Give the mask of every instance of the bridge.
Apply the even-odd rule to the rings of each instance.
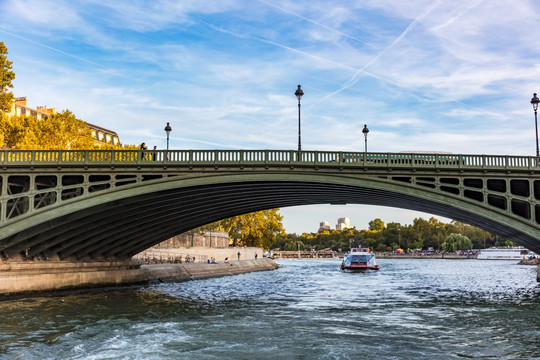
[[[257,150],[176,150],[172,151],[92,150],[74,151],[8,150],[0,152],[0,259],[18,261],[52,260],[57,261],[97,261],[105,259],[125,259],[175,235],[217,220],[264,209],[313,204],[370,204],[422,211],[454,219],[501,235],[540,254],[540,158],[520,156],[399,153],[359,153],[324,151]]]

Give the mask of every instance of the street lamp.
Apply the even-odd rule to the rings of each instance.
[[[170,133],[172,130],[171,126],[170,128],[170,124],[171,123],[167,122],[166,127],[164,129],[166,133],[167,137],[167,146],[166,148],[168,152],[169,149],[169,137]]]
[[[296,96],[298,100],[298,151],[301,151],[301,123],[300,110],[301,106],[300,102],[302,97],[304,94],[304,93],[301,88],[301,85],[298,85],[298,87],[295,93]]]
[[[537,96],[537,93],[535,93],[534,92],[533,97],[530,102],[532,104],[535,116],[535,120],[536,138],[536,156],[539,157],[540,155],[539,145],[538,138],[538,134],[537,115],[537,111],[540,100]]]
[[[440,226],[435,227],[437,228],[438,234],[438,248],[436,249],[440,250]]]
[[[398,238],[399,248],[401,248],[401,229],[402,228],[398,227]]]
[[[369,131],[369,129],[368,129],[366,124],[365,124],[363,129],[362,132],[364,134],[365,138],[365,152],[367,152],[367,138]]]

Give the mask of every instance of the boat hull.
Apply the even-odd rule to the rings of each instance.
[[[358,271],[365,270],[379,270],[379,266],[378,265],[372,266],[350,266],[352,265],[346,266],[342,265],[341,268],[343,270],[354,270]]]
[[[379,270],[379,267],[376,263],[375,255],[371,253],[369,249],[365,248],[351,248],[351,251],[347,254],[344,257],[341,267],[342,270],[360,271],[367,270]]]

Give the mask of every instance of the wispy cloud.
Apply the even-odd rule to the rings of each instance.
[[[308,22],[316,25],[330,31],[338,34],[349,39],[353,40],[362,44],[376,49],[378,47],[368,42],[362,40],[358,38],[347,34],[343,32],[325,25],[320,22],[310,19],[295,13],[282,7],[280,7],[272,3],[262,0],[257,0],[259,2],[283,12],[291,15]]]

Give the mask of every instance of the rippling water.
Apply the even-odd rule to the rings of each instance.
[[[41,359],[434,359],[476,358],[491,359],[540,359],[540,286],[536,281],[536,267],[516,265],[505,261],[379,259],[379,272],[355,273],[341,272],[338,260],[281,260],[279,270],[180,283],[157,284],[137,288],[54,297],[40,297],[0,302],[0,358]]]

